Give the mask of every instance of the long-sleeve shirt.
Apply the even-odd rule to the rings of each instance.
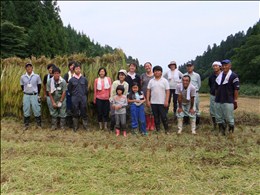
[[[116,89],[118,85],[123,85],[124,87],[124,91],[123,95],[127,95],[129,87],[129,85],[125,80],[122,84],[119,80],[117,80],[113,82],[111,89],[110,97],[114,97],[116,94]]]
[[[111,79],[108,77],[107,77],[109,85],[110,85],[110,88],[109,89],[105,89],[104,86],[105,86],[104,81],[104,79],[101,80],[101,90],[98,90],[97,87],[98,82],[98,78],[95,79],[94,84],[94,101],[97,98],[101,100],[109,100],[110,96],[111,83]]]
[[[117,106],[120,105],[123,107],[117,110],[115,110],[115,114],[125,114],[126,112],[126,106],[128,105],[127,101],[127,97],[125,95],[119,96],[117,95],[113,97],[112,104]]]
[[[76,77],[72,77],[69,81],[68,88],[68,90],[72,97],[73,96],[87,96],[88,90],[88,82],[86,78],[82,76],[78,79]]]
[[[217,75],[214,73],[209,77],[208,81],[208,85],[210,88],[210,94],[214,96],[215,96],[216,82]]]
[[[199,74],[193,71],[190,75],[188,72],[183,75],[189,75],[191,79],[191,84],[196,88],[196,92],[198,92],[201,86],[201,79]]]
[[[179,84],[183,81],[181,79],[183,75],[178,69],[175,69],[173,73],[173,71],[170,70],[167,72],[166,73],[164,76],[164,78],[168,80],[170,88],[171,89],[176,89],[178,84]],[[174,72],[176,71],[177,71],[178,77],[178,79],[175,79],[174,76]],[[168,78],[168,75],[170,71],[171,75],[172,78]]]

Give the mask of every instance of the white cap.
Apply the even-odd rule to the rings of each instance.
[[[124,73],[126,77],[127,75],[127,71],[123,69],[122,69],[117,72],[119,73]]]
[[[214,62],[213,62],[212,66],[215,65],[217,65],[221,67],[222,66],[221,62],[217,61],[216,61]]]

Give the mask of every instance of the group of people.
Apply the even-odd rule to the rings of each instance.
[[[110,118],[110,130],[115,132],[116,136],[122,135],[127,137],[127,127],[128,121],[131,125],[131,132],[134,134],[148,135],[148,131],[161,132],[160,123],[162,122],[166,135],[169,133],[168,120],[168,113],[171,102],[173,102],[173,111],[174,115],[177,120],[178,134],[182,134],[183,124],[190,121],[192,134],[196,134],[196,126],[200,123],[199,100],[199,90],[201,86],[201,79],[199,74],[194,71],[194,64],[190,62],[186,64],[187,72],[184,74],[177,69],[177,65],[175,61],[171,61],[168,66],[169,70],[164,74],[161,66],[152,66],[151,62],[145,62],[144,67],[146,72],[141,75],[137,73],[137,65],[134,63],[129,64],[129,68],[128,72],[123,69],[119,70],[117,76],[117,80],[113,81],[107,74],[106,68],[102,67],[98,70],[97,77],[94,82],[94,97],[93,102],[96,106],[99,129],[108,129],[108,123]],[[68,64],[69,71],[62,77],[60,68],[51,63],[47,67],[49,73],[45,75],[43,81],[44,95],[44,99],[47,103],[51,117],[51,129],[55,131],[58,127],[58,118],[60,122],[60,128],[65,130],[67,126],[71,128],[76,132],[79,128],[79,118],[81,117],[84,130],[88,128],[87,106],[88,88],[88,83],[87,79],[81,72],[81,65],[73,61]],[[237,101],[239,86],[239,81],[237,75],[231,71],[231,60],[224,60],[221,62],[214,62],[212,65],[214,72],[209,78],[210,94],[210,112],[215,129],[217,133],[217,123],[221,134],[225,135],[226,124],[228,124],[230,133],[234,131],[234,116],[233,112],[237,107]],[[26,73],[21,77],[20,84],[24,94],[23,101],[24,121],[25,129],[29,128],[31,106],[36,120],[37,126],[41,128],[41,104],[40,100],[41,80],[40,75],[33,73],[33,64],[29,63],[25,65]]]

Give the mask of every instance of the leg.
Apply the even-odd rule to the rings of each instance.
[[[234,105],[231,103],[225,103],[224,105],[225,109],[224,107],[225,111],[224,113],[225,115],[225,119],[227,123],[229,126],[229,132],[232,133],[234,132]]]
[[[215,131],[217,124],[216,126],[216,122],[215,113],[216,113],[215,108],[215,96],[211,95],[210,96],[210,114],[212,118],[213,126],[215,128],[213,128]]]
[[[196,124],[199,125],[200,123],[200,117],[199,104],[200,100],[199,99],[199,94],[197,91],[195,98],[195,104],[196,108],[195,106],[196,112]]]
[[[116,132],[116,136],[119,136],[120,134],[120,115],[118,114],[113,115],[115,116],[115,124]]]
[[[183,124],[184,112],[180,112],[182,113],[176,113],[177,118],[178,122],[178,132],[176,133],[181,134],[183,128]],[[183,106],[182,108],[184,109]]]
[[[173,107],[174,117],[176,114],[177,106],[178,94],[175,94],[175,90],[176,91],[174,88],[173,95],[173,101],[174,109]]]
[[[133,134],[137,134],[139,132],[137,131],[138,125],[138,119],[137,106],[135,104],[131,104],[130,106],[131,118],[131,122],[132,132]]]
[[[120,114],[120,122],[122,129],[120,130],[124,132],[123,133],[124,137],[126,137],[126,114]]]
[[[25,94],[24,93],[23,100],[23,108],[24,120],[25,130],[28,129],[29,125],[29,121],[31,113],[30,110],[30,96]]]
[[[38,127],[41,127],[41,103],[38,102],[38,96],[34,95],[31,95],[30,97],[32,108],[36,121]]]
[[[165,133],[168,133],[168,121],[166,109],[164,106],[165,105],[159,105],[159,111],[162,122],[165,130]]]
[[[104,129],[107,130],[107,123],[109,119],[109,116],[110,104],[109,100],[103,100],[103,110],[104,124]]]
[[[148,134],[147,133],[146,128],[146,122],[144,109],[144,105],[140,105],[139,108],[138,112],[139,112],[138,116],[140,117],[138,117],[141,125],[141,130],[144,135]]]
[[[79,101],[80,101],[78,97],[76,97],[72,96],[71,98],[72,102],[72,106],[73,120],[73,129],[75,133],[78,129],[79,127],[78,121],[79,113]]]
[[[166,109],[167,114],[168,113],[171,101],[171,99],[174,94],[173,93],[173,89],[170,89],[170,94],[168,102],[168,107]]]
[[[72,115],[73,117],[72,108],[72,102],[71,97],[68,91],[66,91],[66,123],[68,127],[73,128],[73,119]]]
[[[159,132],[160,130],[160,117],[159,119],[160,115],[158,106],[160,105],[156,104],[151,104],[153,115],[154,115],[155,123],[156,130]]]
[[[87,129],[87,111],[86,104],[87,100],[86,96],[82,97],[81,96],[80,109],[80,115],[82,118],[83,127],[86,131]]]
[[[103,122],[103,105],[102,100],[101,100],[97,98],[96,100],[96,104],[98,115],[98,122]]]

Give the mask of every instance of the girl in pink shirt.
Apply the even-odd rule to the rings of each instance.
[[[98,113],[98,120],[100,129],[103,129],[103,125],[102,123],[104,120],[104,129],[107,129],[107,124],[109,117],[110,104],[109,100],[111,87],[111,80],[108,76],[107,78],[107,73],[106,69],[102,67],[102,68],[99,69],[98,72],[99,77],[95,79],[94,84],[94,104],[96,105]]]

